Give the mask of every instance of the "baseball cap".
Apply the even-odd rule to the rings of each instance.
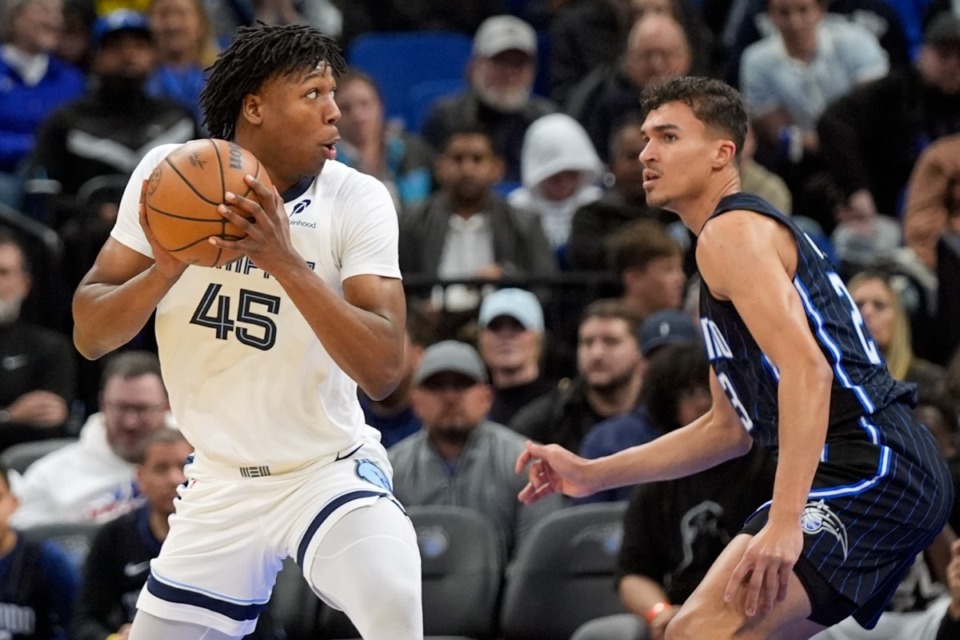
[[[123,31],[132,31],[144,34],[147,39],[152,38],[148,20],[144,14],[127,9],[118,9],[99,18],[94,24],[92,32],[93,44],[100,46],[105,37]]]
[[[431,345],[425,349],[422,357],[413,379],[413,384],[418,387],[423,381],[436,374],[444,372],[452,372],[461,374],[477,382],[487,382],[486,368],[480,356],[473,347],[465,343],[453,340],[446,340]]]
[[[699,339],[699,332],[691,317],[684,311],[669,309],[655,312],[646,318],[639,328],[639,340],[642,354],[647,357],[656,349],[665,345],[686,343],[695,341]]]
[[[934,17],[928,25],[924,34],[924,43],[930,45],[960,44],[960,17],[951,10],[947,10],[941,12]]]
[[[478,55],[489,58],[508,50],[520,50],[532,56],[537,56],[537,37],[533,27],[526,22],[514,16],[508,15],[500,15],[488,18],[481,23],[475,34],[473,44],[473,52]]]
[[[540,332],[544,331],[544,319],[541,305],[534,294],[523,289],[515,288],[503,288],[484,296],[479,309],[478,322],[481,329],[485,328],[491,321],[500,316],[508,316],[517,320],[525,329]]]

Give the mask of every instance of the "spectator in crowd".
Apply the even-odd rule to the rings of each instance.
[[[86,73],[89,71],[91,64],[92,52],[92,28],[96,18],[96,13],[91,5],[82,1],[69,0],[63,6],[64,25],[56,52],[57,56]]]
[[[740,83],[745,102],[761,147],[761,154],[787,174],[793,173],[789,165],[798,165],[806,156],[808,165],[802,169],[808,173],[819,168],[816,158],[819,147],[816,131],[816,122],[828,104],[847,93],[858,84],[884,76],[889,70],[887,57],[874,35],[858,25],[841,18],[829,19],[825,0],[769,0],[766,11],[777,32],[746,47],[741,62]]]
[[[960,540],[956,540],[951,547],[951,559],[948,566],[947,581],[950,597],[949,607],[943,618],[935,640],[952,640],[960,635]]]
[[[936,273],[937,243],[944,231],[960,234],[960,133],[942,137],[935,141],[922,152],[913,168],[906,189],[906,195],[902,225],[905,244],[932,273]]]
[[[539,219],[528,212],[518,210],[503,200],[493,188],[503,175],[503,161],[498,155],[490,135],[481,127],[468,127],[451,133],[436,161],[436,177],[441,189],[419,207],[404,215],[400,228],[400,266],[404,273],[450,280],[480,278],[495,280],[505,276],[540,276],[555,273],[557,266]],[[446,298],[446,309],[468,311],[474,318],[479,299],[473,290],[449,289]]]
[[[424,424],[424,429],[392,448],[388,453],[394,469],[394,495],[405,505],[452,505],[474,509],[490,519],[503,535],[508,556],[517,548],[533,524],[562,505],[562,498],[548,499],[539,509],[528,511],[515,499],[523,484],[511,465],[523,447],[524,439],[504,426],[486,419],[492,403],[492,391],[487,382],[485,366],[478,353],[469,344],[453,341],[442,341],[427,348],[415,375],[412,399],[414,409]]]
[[[142,442],[135,457],[137,480],[146,501],[144,505],[105,524],[98,530],[85,561],[83,580],[71,626],[71,640],[127,640],[133,618],[136,612],[136,600],[149,574],[150,561],[157,556],[169,530],[169,517],[174,514],[178,487],[186,481],[183,469],[193,449],[179,431],[164,429],[152,433]],[[285,636],[272,619],[267,608],[260,616],[255,632],[245,637],[249,640],[282,640]]]
[[[101,522],[109,520],[137,507],[143,501],[136,480],[134,460],[139,446],[146,436],[160,429],[170,427],[169,404],[156,355],[150,352],[126,351],[114,356],[106,363],[102,378],[100,403],[101,411],[90,416],[81,430],[79,440],[46,455],[31,465],[14,488],[22,505],[14,520],[15,526],[26,527],[53,522]]]
[[[82,186],[95,177],[116,175],[127,176],[148,150],[162,143],[186,141],[199,136],[193,116],[184,108],[170,101],[147,96],[143,86],[155,67],[156,53],[146,17],[126,10],[118,10],[98,19],[93,32],[95,51],[92,68],[94,80],[87,94],[55,111],[42,123],[38,135],[36,152],[27,178],[53,179],[60,185],[60,194],[50,221],[59,229],[68,220],[89,213],[76,198]],[[82,222],[83,232],[97,234],[96,246],[100,247],[113,222],[116,207],[104,207]],[[86,266],[74,268],[79,273],[85,272]]]
[[[142,506],[107,523],[99,528],[85,562],[83,581],[71,630],[73,640],[100,640],[114,636],[126,640],[136,608],[136,599],[149,573],[149,561],[157,555],[169,529],[168,518],[174,513],[178,486],[185,482],[183,467],[193,449],[180,432],[172,429],[160,429],[146,436],[131,461],[136,465],[137,482],[146,501]]]
[[[698,331],[691,318],[683,311],[661,311],[650,316],[640,327],[641,350],[648,365],[638,403],[630,413],[604,420],[588,432],[580,449],[580,455],[586,458],[594,459],[647,442],[700,416],[709,408],[708,366]],[[627,500],[633,492],[633,485],[602,491],[576,501],[580,503]]]
[[[639,20],[651,14],[666,14],[682,25],[687,40],[693,47],[693,69],[698,73],[707,73],[721,62],[722,53],[714,44],[714,38],[704,22],[697,3],[686,0],[582,0],[563,4],[551,24],[551,49],[549,64],[550,96],[566,108],[569,104],[570,94],[575,86],[588,76],[596,74],[600,76],[607,75],[624,53],[630,28]]]
[[[632,410],[637,403],[643,383],[645,361],[640,351],[637,335],[640,319],[632,309],[619,300],[601,299],[589,304],[582,314],[579,326],[577,346],[577,377],[572,380],[563,379],[554,389],[532,402],[515,414],[509,425],[513,430],[540,443],[557,443],[576,451],[589,430],[603,419],[624,414]]]
[[[640,111],[640,95],[645,87],[675,76],[686,75],[691,72],[692,53],[687,36],[679,22],[668,14],[652,13],[637,21],[631,28],[624,55],[599,84],[589,76],[570,93],[567,110],[583,124],[600,155],[605,158],[609,153],[610,136],[616,125],[626,117],[638,116]]]
[[[514,16],[502,15],[489,18],[482,23],[474,36],[473,53],[466,71],[469,87],[465,92],[441,100],[431,108],[422,128],[423,136],[437,151],[443,147],[451,132],[466,126],[482,127],[490,134],[496,153],[504,160],[504,173],[501,179],[511,183],[519,183],[521,176],[520,150],[525,133],[530,124],[543,115],[556,111],[554,103],[532,94],[536,73],[538,47],[536,33],[529,24]]]
[[[19,501],[11,491],[10,472],[0,464],[0,586],[0,637],[22,640],[68,640],[66,630],[71,618],[79,582],[79,575],[64,551],[50,541],[35,541],[27,539],[11,525],[11,517],[17,510]]]
[[[0,119],[0,202],[15,208],[21,207],[22,176],[26,159],[34,148],[37,130],[42,120],[53,110],[83,93],[85,78],[80,70],[58,58],[55,53],[59,44],[64,23],[62,0],[8,0],[0,8]]]
[[[863,271],[853,276],[847,284],[848,291],[862,316],[870,335],[886,362],[888,369],[893,379],[916,383],[923,388],[935,388],[941,385],[945,376],[945,370],[939,366],[914,355],[912,344],[910,321],[905,311],[899,295],[892,282],[891,277],[879,271]]]
[[[433,342],[431,333],[426,319],[412,304],[407,311],[405,327],[403,377],[395,390],[384,398],[377,400],[372,399],[358,388],[358,396],[367,424],[380,431],[382,445],[387,449],[421,429],[421,422],[413,411],[410,400],[413,376],[425,348]]]
[[[624,519],[623,544],[619,553],[617,587],[624,607],[647,622],[651,640],[663,640],[666,627],[679,610],[680,606],[693,592],[726,545],[739,533],[744,523],[758,505],[772,498],[776,462],[775,457],[761,447],[753,447],[749,453],[688,477],[642,485],[631,498]]]
[[[76,392],[77,366],[73,346],[67,337],[24,320],[21,316],[21,308],[30,291],[32,282],[30,261],[22,242],[6,228],[0,228],[0,372],[0,452],[13,444],[67,435],[64,430]]]
[[[595,201],[601,197],[603,191],[598,184],[603,165],[583,127],[573,118],[565,114],[555,113],[541,117],[528,128],[524,138],[521,154],[522,186],[509,194],[508,202],[515,207],[535,213],[540,218],[544,232],[557,258],[558,265],[563,269],[566,265],[566,250],[573,214],[580,207]]]
[[[666,309],[680,309],[683,301],[686,278],[683,268],[681,247],[667,232],[664,226],[655,220],[638,220],[618,230],[608,238],[609,264],[619,278],[623,289],[621,300],[626,304],[643,320],[655,312]]]
[[[906,70],[895,70],[886,76],[859,86],[830,105],[824,112],[817,125],[823,161],[842,189],[851,216],[868,220],[880,213],[896,217],[900,211],[899,199],[920,152],[925,145],[944,136],[960,132],[960,17],[945,11],[932,20],[925,32],[924,41],[914,65]]]
[[[433,150],[425,140],[418,135],[405,131],[398,124],[385,121],[385,107],[374,79],[362,71],[352,70],[339,79],[337,85],[337,102],[342,116],[338,124],[341,139],[337,146],[337,160],[362,172],[376,177],[389,188],[399,214],[425,200],[431,194]]]
[[[167,98],[179,104],[191,112],[197,124],[202,122],[199,97],[206,81],[205,68],[213,62],[219,49],[213,33],[213,29],[202,0],[151,0],[148,12],[149,26],[156,46],[157,64],[146,81],[146,91],[150,96]]]
[[[529,291],[517,288],[503,288],[488,294],[481,301],[478,318],[479,333],[478,340],[479,352],[490,374],[493,397],[488,419],[499,424],[508,424],[517,411],[553,388],[556,383],[545,377],[542,367],[546,345],[545,327],[542,308],[536,296]]]
[[[792,214],[792,194],[786,183],[779,175],[760,164],[755,158],[757,147],[756,135],[752,127],[748,127],[740,162],[741,185],[743,190],[755,194],[769,202],[779,210],[787,214]]]
[[[605,239],[620,228],[638,219],[658,219],[665,223],[677,220],[673,214],[648,206],[643,185],[643,166],[639,159],[645,139],[641,130],[642,121],[635,118],[628,118],[615,129],[611,137],[610,152],[608,160],[609,172],[603,179],[607,188],[601,198],[578,209],[573,216],[568,244],[567,258],[572,269],[582,271],[607,271],[609,266]]]
[[[960,423],[957,412],[942,389],[926,389],[920,388],[918,396],[918,402],[915,412],[918,418],[934,436],[943,455],[947,459],[955,486],[955,495],[960,495]],[[960,498],[955,503],[948,522],[955,533],[960,530]]]

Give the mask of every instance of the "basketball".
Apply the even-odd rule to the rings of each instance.
[[[179,147],[166,156],[150,175],[145,198],[147,220],[159,244],[177,258],[192,265],[215,267],[231,262],[242,256],[240,252],[221,249],[209,243],[207,239],[212,236],[230,240],[241,240],[245,234],[220,214],[217,207],[225,201],[225,194],[229,191],[241,196],[257,199],[243,177],[249,173],[272,189],[268,176],[255,156],[235,143],[218,139],[208,138],[189,142]]]

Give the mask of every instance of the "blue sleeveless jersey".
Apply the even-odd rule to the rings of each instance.
[[[722,198],[710,220],[732,210],[748,210],[773,218],[790,230],[796,239],[798,251],[797,269],[793,283],[802,300],[809,326],[834,374],[827,442],[856,417],[873,414],[896,400],[913,399],[914,387],[892,379],[856,305],[829,261],[809,237],[784,214],[759,197],[744,192]],[[759,347],[732,303],[713,298],[705,282],[701,285],[700,308],[701,324],[709,359],[721,385],[753,439],[763,446],[774,447],[778,441],[778,394],[779,372]],[[858,437],[864,436],[862,431],[856,430],[842,435]]]

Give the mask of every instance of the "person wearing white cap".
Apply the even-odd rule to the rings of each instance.
[[[481,302],[478,318],[479,331],[478,340],[479,352],[490,372],[494,395],[489,417],[493,421],[507,425],[516,411],[549,391],[555,386],[555,382],[544,377],[540,363],[544,352],[544,319],[540,302],[534,294],[526,290],[517,288],[504,288],[488,294]]]
[[[582,125],[569,115],[554,112],[539,118],[526,130],[521,151],[522,186],[509,194],[508,202],[516,207],[535,212],[539,215],[545,234],[556,254],[560,265],[566,266],[564,255],[574,213],[580,207],[597,200],[604,194],[598,183],[603,170],[603,165]]]
[[[563,499],[556,496],[529,512],[515,498],[524,485],[523,478],[512,472],[513,462],[524,446],[524,438],[502,425],[486,419],[493,399],[484,363],[475,349],[466,343],[448,340],[428,346],[413,377],[412,405],[424,428],[391,448],[388,453],[394,472],[394,494],[405,505],[452,505],[474,509],[488,517],[503,534],[508,553],[512,552],[535,523],[564,504]]]
[[[466,91],[441,100],[430,110],[422,130],[424,137],[437,149],[441,148],[449,133],[466,125],[481,125],[489,131],[494,141],[497,152],[506,160],[505,182],[520,182],[520,150],[524,134],[528,126],[539,117],[558,110],[552,101],[532,95],[536,74],[538,45],[536,32],[527,22],[513,16],[501,15],[487,18],[477,30],[473,42],[473,52],[466,71],[469,87]]]

